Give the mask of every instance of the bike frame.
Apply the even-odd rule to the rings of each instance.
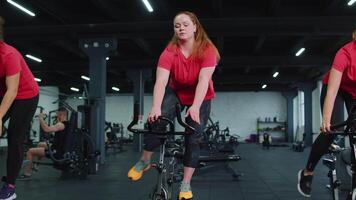
[[[152,197],[151,195],[152,200],[172,200],[174,178],[175,172],[174,174],[175,168],[175,157],[176,153],[173,153],[172,157],[170,161],[170,167],[172,167],[167,174],[167,168],[166,164],[164,163],[166,150],[166,145],[168,136],[177,135],[184,135],[189,133],[185,132],[176,132],[175,129],[174,122],[166,117],[159,117],[158,120],[166,121],[169,126],[169,131],[153,131],[150,125],[148,130],[141,129],[134,129],[133,127],[138,121],[138,104],[134,104],[134,117],[133,121],[129,124],[128,129],[131,132],[138,134],[153,134],[157,136],[160,140],[161,144],[160,145],[160,151],[159,162],[155,165],[151,165],[156,168],[158,172],[157,183],[153,192]],[[194,133],[195,129],[187,124],[182,120],[180,112],[181,112],[180,106],[178,103],[176,106],[176,114],[178,123],[186,129]],[[168,174],[169,178],[167,180],[167,175]]]
[[[348,119],[346,121],[336,125],[332,126],[331,129],[334,130],[346,126],[345,130],[341,132],[335,132],[331,134],[333,134],[337,135],[348,136],[351,150],[351,171],[352,175],[351,180],[351,186],[352,200],[356,200],[356,156],[355,158],[356,152],[356,102],[353,102],[353,104],[350,111]],[[349,199],[349,197],[346,198]]]

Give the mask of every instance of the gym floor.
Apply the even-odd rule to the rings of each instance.
[[[308,199],[301,196],[297,190],[297,174],[298,170],[304,167],[310,148],[308,148],[302,153],[294,152],[287,147],[276,147],[269,150],[262,150],[261,147],[254,144],[241,144],[237,147],[237,151],[243,159],[233,164],[234,169],[245,174],[239,181],[233,181],[230,175],[222,171],[215,171],[203,176],[198,176],[193,179],[192,186],[194,194],[196,200],[211,200],[215,199],[234,200],[238,199],[245,200],[291,200]],[[150,170],[139,182],[131,182],[126,178],[126,174],[131,165],[135,163],[139,156],[139,153],[135,152],[127,146],[125,146],[126,151],[115,155],[111,155],[107,157],[107,162],[101,169],[99,174],[89,176],[88,180],[83,181],[77,180],[59,180],[60,172],[48,166],[41,166],[39,172],[34,173],[31,181],[17,181],[17,191],[18,199],[31,200],[61,200],[65,199],[70,200],[95,200],[99,199],[114,200],[122,199],[133,200],[148,200],[148,195],[156,180],[156,171]],[[328,181],[327,176],[327,168],[319,163],[315,172],[313,183],[312,200],[328,200],[332,198],[325,186]],[[0,173],[4,175],[5,169],[4,162],[0,162]],[[5,154],[0,155],[1,160],[5,161]]]

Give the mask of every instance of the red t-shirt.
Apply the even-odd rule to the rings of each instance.
[[[337,53],[334,59],[332,66],[334,69],[339,71],[343,73],[340,85],[340,89],[345,92],[351,94],[352,98],[356,100],[356,42],[352,41],[341,48]],[[323,81],[323,83],[326,84],[328,83],[330,71],[324,76]]]
[[[13,75],[20,72],[19,86],[17,95],[15,99],[28,99],[33,97],[39,94],[39,89],[38,85],[34,79],[34,77],[21,54],[17,50],[11,46],[3,42],[0,42],[0,96],[4,96],[6,89],[6,77]]]
[[[169,85],[177,95],[180,101],[184,105],[192,105],[194,100],[196,87],[198,83],[199,74],[201,69],[205,67],[215,67],[217,64],[217,57],[216,53],[213,48],[209,47],[204,51],[204,56],[201,58],[194,58],[191,56],[187,58],[184,56],[179,47],[174,49],[171,45],[168,45],[159,58],[158,67],[166,69],[170,71],[170,80]],[[209,100],[215,97],[215,94],[212,80],[210,80],[208,89],[204,100]]]

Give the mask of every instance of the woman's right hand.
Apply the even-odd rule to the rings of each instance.
[[[321,125],[320,130],[322,133],[329,133],[331,132],[330,125],[331,127],[330,123],[330,120],[324,119],[324,117]]]
[[[151,123],[155,122],[158,118],[160,115],[161,117],[161,110],[160,108],[152,107],[151,112],[149,114],[148,118],[148,122]]]

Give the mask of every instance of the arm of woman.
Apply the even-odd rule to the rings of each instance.
[[[156,81],[154,86],[153,95],[153,101],[151,110],[148,117],[148,120],[150,123],[155,121],[161,114],[161,106],[165,92],[165,88],[167,85],[169,79],[170,71],[164,68],[158,67],[156,73]]]
[[[2,134],[2,119],[12,104],[15,99],[17,95],[19,84],[20,73],[16,73],[16,74],[10,76],[6,76],[5,85],[6,83],[6,91],[0,105],[0,137]]]
[[[196,88],[194,100],[192,106],[187,110],[186,117],[190,115],[191,119],[200,124],[200,117],[199,115],[200,107],[206,95],[209,85],[209,81],[211,80],[212,74],[213,74],[215,70],[215,66],[213,67],[206,67],[202,68],[199,74],[199,76],[198,83]]]
[[[323,133],[327,133],[331,131],[330,128],[330,122],[335,100],[340,86],[342,76],[342,72],[339,71],[333,68],[330,70],[330,74],[327,89],[327,93],[325,99],[322,114],[323,112],[323,117],[322,121],[321,130]]]

